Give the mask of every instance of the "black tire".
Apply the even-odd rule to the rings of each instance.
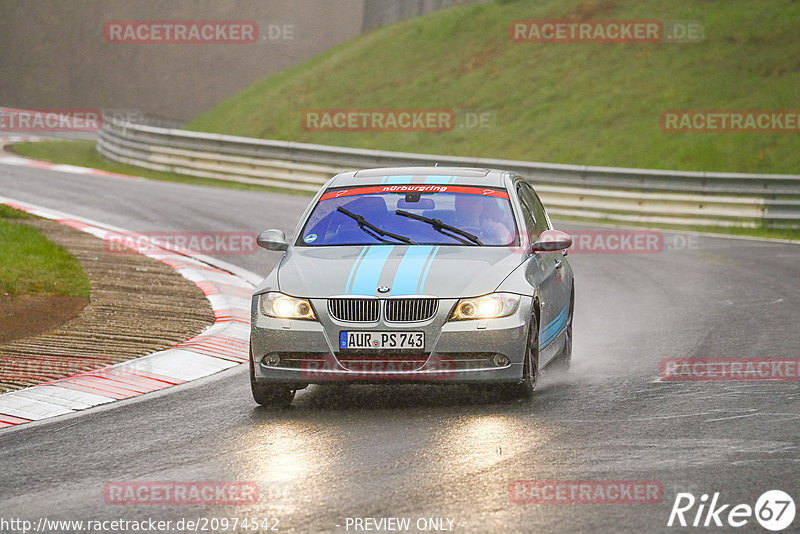
[[[567,327],[565,333],[565,343],[562,349],[547,367],[548,371],[552,370],[560,374],[565,373],[570,369],[572,361],[573,335],[573,321],[574,299],[574,289],[572,290],[570,302],[570,308]]]
[[[523,370],[522,381],[515,386],[517,396],[527,399],[533,398],[539,374],[539,329],[537,316],[533,314],[529,326],[529,331]]]
[[[274,408],[281,408],[288,407],[292,402],[295,395],[295,390],[280,384],[271,384],[259,382],[255,378],[254,363],[252,353],[249,360],[250,382],[252,394],[255,402],[262,406]]]

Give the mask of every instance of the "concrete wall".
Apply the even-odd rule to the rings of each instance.
[[[476,3],[487,3],[493,0],[367,0],[364,11],[363,30],[367,31],[405,19],[430,13],[456,5]]]
[[[187,120],[242,90],[257,80],[304,61],[337,44],[355,37],[365,30],[460,3],[465,0],[1,0],[0,5],[0,106],[39,108],[87,107],[108,109],[126,108],[181,121]],[[105,42],[104,23],[115,20],[252,20],[258,22],[263,40],[256,44],[117,44]],[[292,35],[270,40],[270,24],[275,35],[277,26],[292,26]]]
[[[179,119],[188,119],[241,90],[256,80],[303,61],[338,43],[360,34],[363,9],[363,0],[250,0],[244,1],[176,0],[4,0],[0,4],[0,62],[3,74],[0,84],[0,105],[12,107],[67,107],[136,108],[148,113]],[[254,44],[109,44],[104,39],[104,23],[110,20],[254,20],[262,24],[291,24],[296,28],[292,39]]]

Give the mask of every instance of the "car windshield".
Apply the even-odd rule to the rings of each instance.
[[[306,222],[297,242],[298,246],[365,245],[393,243],[477,246],[511,246],[517,244],[517,232],[508,194],[504,189],[460,186],[405,185],[401,186],[373,186],[328,190],[320,198]]]

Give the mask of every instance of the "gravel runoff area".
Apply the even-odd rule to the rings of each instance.
[[[209,302],[201,290],[166,264],[133,251],[125,253],[107,251],[104,240],[57,222],[37,218],[23,221],[39,230],[50,240],[64,247],[77,258],[88,275],[92,285],[90,301],[76,316],[50,331],[0,344],[0,392],[14,390],[132,359],[169,348],[198,334],[215,321]]]

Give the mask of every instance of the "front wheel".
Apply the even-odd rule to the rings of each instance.
[[[523,372],[522,381],[516,385],[516,392],[521,398],[529,399],[533,396],[538,378],[539,372],[539,330],[537,316],[532,316],[530,322],[528,339],[523,367]]]
[[[268,384],[257,381],[255,377],[254,363],[252,354],[251,352],[249,360],[250,382],[252,394],[255,402],[262,406],[276,408],[283,408],[290,405],[295,395],[295,390],[280,384]]]

